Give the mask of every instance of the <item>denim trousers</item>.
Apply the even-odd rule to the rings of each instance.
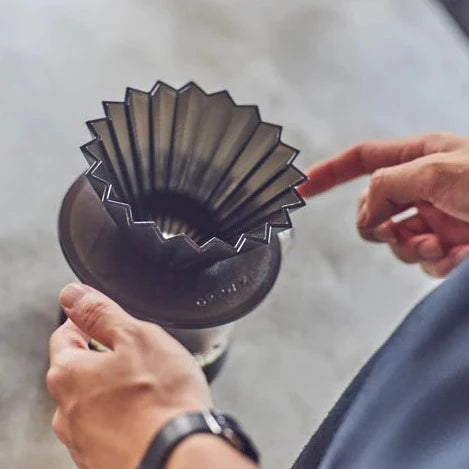
[[[400,469],[414,468],[437,469],[469,469],[469,261],[465,261],[443,282],[416,306],[386,342],[367,363],[348,387],[299,456],[292,469]]]

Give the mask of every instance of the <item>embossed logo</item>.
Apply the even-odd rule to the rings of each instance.
[[[235,293],[248,284],[248,279],[245,275],[239,279],[232,282],[229,286],[210,292],[196,300],[196,305],[199,307],[204,307],[216,301],[221,300],[228,295]]]

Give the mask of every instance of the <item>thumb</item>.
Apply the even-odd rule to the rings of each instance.
[[[429,172],[424,170],[425,163],[424,158],[417,160],[386,168],[381,168],[373,173],[370,182],[366,197],[358,215],[357,224],[361,232],[373,229],[394,215],[401,212],[419,201],[427,201],[431,189],[433,185],[428,176]]]
[[[75,283],[71,283],[62,290],[59,296],[61,307],[72,322],[87,335],[109,348],[113,349],[122,334],[121,331],[136,321],[135,319],[126,312],[116,303],[105,295],[94,289],[86,285]]]

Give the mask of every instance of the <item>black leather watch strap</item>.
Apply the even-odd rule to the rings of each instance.
[[[240,429],[237,423],[231,418],[215,412],[206,411],[208,412],[191,413],[187,413],[176,417],[165,425],[158,433],[150,445],[138,469],[163,469],[165,464],[171,453],[180,442],[189,436],[198,433],[210,433],[219,436],[247,456],[256,462],[258,461],[258,454],[250,440]]]

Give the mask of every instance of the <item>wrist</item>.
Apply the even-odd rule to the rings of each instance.
[[[138,467],[142,469],[198,469],[202,467],[220,467],[220,461],[225,469],[252,469],[258,467],[259,455],[252,441],[243,431],[235,419],[228,415],[222,414],[215,410],[200,412],[188,412],[169,421],[156,435],[147,448],[146,452]]]
[[[221,438],[215,435],[198,433],[185,438],[172,452],[165,465],[164,469],[196,469],[202,467],[222,467],[226,469],[236,468],[237,469],[252,469],[260,467],[253,462]]]
[[[137,444],[132,443],[131,448],[132,454],[134,458],[132,466],[136,466],[141,461],[153,440],[165,426],[168,423],[179,416],[191,412],[203,412],[208,410],[208,407],[196,404],[191,405],[186,405],[175,408],[155,409],[143,409],[138,420],[139,424],[138,429],[135,433]]]

